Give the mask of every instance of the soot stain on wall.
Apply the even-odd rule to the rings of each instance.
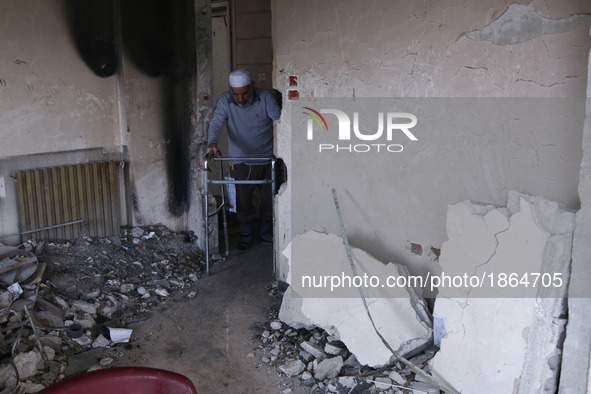
[[[168,209],[171,214],[178,217],[190,209],[190,184],[191,166],[189,149],[192,135],[191,118],[194,110],[191,95],[191,84],[195,77],[196,53],[194,12],[192,0],[86,0],[66,0],[68,17],[73,37],[81,57],[96,74],[102,77],[109,77],[118,71],[119,57],[115,40],[121,40],[123,53],[140,71],[151,77],[163,79],[164,86],[162,100],[164,104],[163,139],[166,143],[166,162],[168,193]],[[116,38],[116,13],[120,14],[121,36]]]
[[[101,77],[110,77],[118,71],[119,57],[115,41],[116,37],[115,28],[115,0],[66,0],[65,4],[67,20],[74,43],[81,57],[94,73]]]

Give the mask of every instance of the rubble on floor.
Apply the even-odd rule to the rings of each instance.
[[[569,280],[572,240],[575,215],[555,202],[511,192],[506,209],[469,202],[463,202],[449,207],[447,222],[448,241],[443,244],[440,260],[442,270],[449,275],[460,275],[467,272],[486,281],[482,287],[476,286],[466,290],[448,287],[440,289],[434,308],[435,325],[440,327],[441,349],[433,359],[432,373],[461,392],[555,392],[557,388],[567,316],[566,293]]]
[[[295,329],[279,320],[279,307],[282,297],[276,286],[269,289],[270,296],[276,298],[276,307],[270,311],[270,320],[260,328],[261,333],[258,338],[261,343],[251,357],[258,358],[257,368],[274,368],[278,374],[290,377],[294,388],[305,387],[311,394],[326,393],[381,393],[396,394],[407,393],[411,387],[427,393],[439,393],[439,389],[433,386],[400,362],[378,368],[374,368],[361,364],[341,340],[318,327]],[[435,353],[436,348],[430,347],[409,360],[425,371],[430,371],[429,363]]]
[[[175,233],[163,226],[122,228],[120,237],[96,239],[86,237],[70,242],[42,242],[28,241],[17,248],[0,246],[0,275],[0,303],[0,359],[0,391],[30,393],[36,392],[68,376],[94,369],[116,366],[118,359],[133,345],[129,342],[132,331],[125,328],[128,324],[146,319],[150,316],[150,310],[166,297],[178,300],[195,297],[195,292],[190,289],[204,271],[204,255],[194,245],[194,236],[190,233]],[[23,269],[28,270],[28,277],[23,279]],[[14,266],[24,262],[22,269]]]

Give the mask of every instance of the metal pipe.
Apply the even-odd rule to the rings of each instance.
[[[80,219],[82,220],[78,220],[70,222],[54,225],[41,228],[32,230],[25,231],[20,233],[21,235],[23,234],[27,234],[46,230],[65,226],[70,225],[86,222],[86,219]]]
[[[272,246],[273,258],[272,265],[273,273],[276,273],[276,264],[275,231],[275,190],[276,186],[275,167],[275,158],[272,159],[271,166],[271,188],[272,216]]]
[[[272,183],[272,181],[268,180],[210,180],[209,183],[214,184],[224,185],[229,184],[265,184]]]
[[[5,235],[1,235],[0,238],[5,238],[14,236],[27,234],[46,230],[65,226],[70,225],[72,225],[86,222],[88,220],[84,219],[80,219],[82,220],[78,220],[60,224],[45,227],[37,229],[29,230],[22,232],[9,234]]]
[[[206,264],[206,276],[209,276],[209,222],[208,207],[209,203],[208,198],[208,161],[207,156],[204,162],[204,207],[205,239]]]

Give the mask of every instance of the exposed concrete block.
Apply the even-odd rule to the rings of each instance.
[[[376,378],[375,379],[375,387],[378,389],[383,390],[387,390],[391,388],[392,386],[392,381],[390,378],[386,377],[378,377]]]
[[[299,345],[303,348],[302,349],[309,353],[314,357],[318,359],[321,359],[325,357],[325,355],[323,351],[315,345],[310,343],[306,341],[304,341]]]
[[[561,348],[564,337],[566,306],[564,299],[569,278],[574,214],[552,201],[511,192],[506,209],[465,202],[449,207],[447,225],[449,240],[443,244],[440,262],[443,272],[456,275],[466,273],[488,280],[482,288],[441,288],[434,309],[435,320],[443,320],[442,348],[433,358],[432,373],[460,392],[480,392],[484,386],[490,392],[555,392],[560,368]],[[498,278],[518,271],[513,281]],[[544,286],[552,283],[556,277],[560,278],[561,286]],[[537,286],[533,287],[534,274],[539,274]]]
[[[322,328],[345,344],[361,364],[375,367],[385,365],[394,358],[375,332],[356,287],[348,290],[347,297],[309,297],[306,292],[300,295],[293,284],[285,292],[279,316],[281,320],[295,328],[316,326]],[[412,288],[399,288],[391,292],[386,288],[379,287],[368,289],[364,288],[367,304],[376,325],[391,347],[405,357],[418,352],[432,343],[432,326],[430,314],[423,299],[417,296]],[[324,273],[331,272],[336,275],[352,274],[343,240],[335,235],[312,231],[294,238],[287,254],[291,259],[295,256],[306,261],[306,268],[313,270],[320,267]],[[385,280],[388,276],[397,277],[410,275],[404,266],[393,264],[383,264],[365,252],[354,248],[352,252],[358,276],[367,274]],[[297,280],[295,274],[296,270],[290,270],[293,280]]]
[[[294,360],[290,361],[285,364],[280,366],[279,369],[288,377],[290,377],[298,375],[304,371],[306,366],[305,365],[302,361],[298,359],[299,360]]]
[[[324,350],[325,353],[333,355],[337,355],[343,351],[344,349],[341,348],[337,346],[335,346],[329,343],[326,343]]]
[[[343,360],[341,356],[338,356],[333,358],[323,360],[315,367],[314,371],[314,375],[317,380],[323,380],[327,378],[331,379],[338,375],[343,365]]]

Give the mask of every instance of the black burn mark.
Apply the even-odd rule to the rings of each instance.
[[[115,35],[114,0],[66,0],[65,4],[69,27],[76,47],[81,57],[96,75],[103,77],[108,77],[116,73],[118,68],[118,55],[115,43]]]
[[[164,111],[163,138],[167,142],[166,161],[168,193],[168,209],[171,214],[178,217],[187,212],[190,207],[190,144],[192,131],[191,120],[193,110],[190,89],[195,71],[195,46],[194,7],[191,0],[123,0],[121,4],[121,26],[124,54],[137,68],[149,76],[162,78],[164,83],[162,102],[165,106]]]
[[[163,0],[122,0],[121,6],[123,41],[126,54],[137,67],[149,76],[156,77],[163,75],[169,70],[173,62],[173,44],[172,39],[174,35],[175,27],[173,19],[174,9],[178,0],[173,1]]]
[[[191,88],[195,76],[196,54],[194,15],[194,6],[192,0],[179,0],[172,2],[163,1],[170,7],[170,20],[172,24],[168,43],[171,50],[170,66],[166,75],[168,87],[166,102],[170,104],[167,109],[165,132],[169,142],[167,152],[167,169],[169,181],[169,210],[172,215],[179,216],[188,211],[190,207],[191,174],[190,147],[192,132],[191,118],[194,111]]]
[[[171,214],[178,217],[190,209],[190,181],[191,177],[190,146],[192,131],[191,119],[194,111],[191,89],[195,76],[196,54],[194,15],[194,6],[192,0],[65,0],[68,4],[68,11],[72,25],[72,29],[80,54],[97,75],[107,76],[116,71],[117,55],[114,51],[114,28],[115,13],[112,7],[119,7],[121,37],[123,56],[142,72],[149,76],[163,78],[162,101],[164,105],[163,138],[167,142],[166,161],[168,193],[168,209]],[[102,47],[97,43],[104,42],[113,43],[111,53],[109,44]],[[96,37],[109,37],[103,40]],[[113,59],[112,66],[110,60],[112,55]],[[107,31],[113,35],[107,35]]]

